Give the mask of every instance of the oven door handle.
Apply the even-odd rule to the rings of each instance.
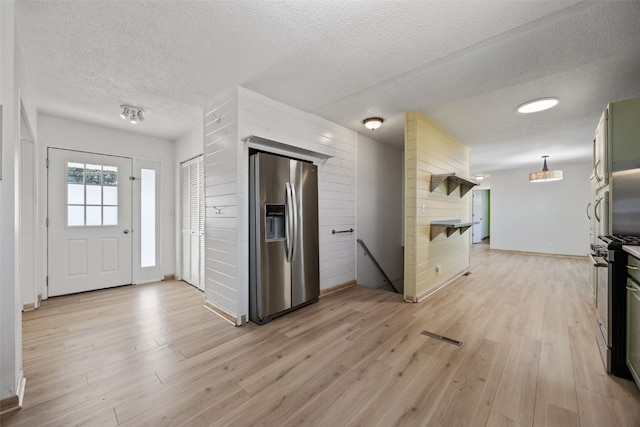
[[[593,266],[600,268],[603,267],[608,267],[608,263],[607,262],[604,258],[600,257],[596,257],[591,254],[589,254],[589,256],[593,264]]]

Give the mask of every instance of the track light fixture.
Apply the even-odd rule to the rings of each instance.
[[[120,113],[120,117],[126,120],[129,120],[132,125],[145,120],[144,113],[144,109],[140,107],[137,107],[129,105],[121,105],[122,113]]]

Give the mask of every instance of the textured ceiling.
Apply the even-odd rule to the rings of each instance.
[[[17,27],[24,45],[27,67],[35,87],[40,112],[176,140],[201,122],[202,111],[218,94],[238,85],[358,131],[390,145],[403,147],[404,112],[418,108],[472,149],[472,175],[525,165],[539,166],[542,154],[550,154],[550,162],[589,160],[593,133],[600,113],[609,101],[640,96],[640,2],[484,1],[353,1],[319,0],[297,1],[16,1]],[[520,103],[544,96],[558,96],[561,103],[551,111],[521,116],[514,111]],[[118,117],[120,103],[141,106],[147,110],[147,121],[133,126]],[[373,133],[363,128],[361,121],[372,114],[386,118],[383,127]]]

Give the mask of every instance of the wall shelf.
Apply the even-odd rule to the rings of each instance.
[[[449,173],[447,174],[441,174],[431,175],[430,192],[432,192],[440,185],[445,182],[447,194],[448,196],[460,186],[460,197],[462,197],[470,190],[475,186],[479,184],[463,177],[458,176],[454,173]]]
[[[431,221],[430,226],[430,240],[434,240],[440,233],[446,232],[447,237],[459,230],[461,235],[463,233],[474,224],[478,224],[480,222],[471,222],[463,223],[459,220],[452,219],[454,220],[443,220]]]

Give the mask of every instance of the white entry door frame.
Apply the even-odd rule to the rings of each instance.
[[[49,147],[47,151],[48,164],[47,221],[47,289],[44,297],[61,295],[129,284],[138,284],[162,280],[161,259],[160,207],[161,197],[161,162]]]
[[[62,295],[129,284],[133,283],[132,272],[132,176],[133,160],[129,158],[59,149],[48,148],[48,265],[47,292],[48,296]]]

